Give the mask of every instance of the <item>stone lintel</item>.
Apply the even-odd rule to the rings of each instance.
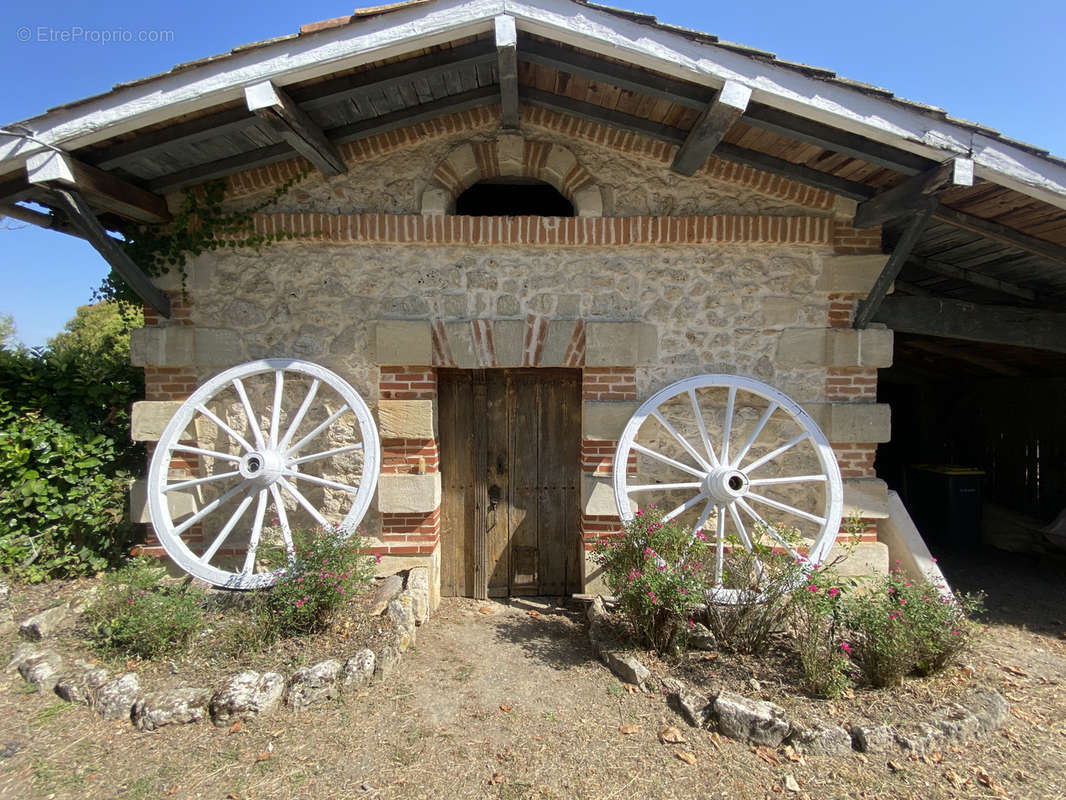
[[[844,482],[844,506],[843,513],[845,518],[853,515],[857,515],[865,519],[885,519],[889,516],[888,501],[888,486],[883,480],[876,478],[846,478]]]
[[[379,320],[375,326],[376,360],[379,365],[428,365],[432,363],[432,342],[430,326],[427,321],[389,320]]]
[[[888,546],[881,542],[860,542],[848,553],[849,544],[837,541],[824,561],[828,564],[833,562],[837,557],[847,555],[842,561],[833,566],[833,572],[839,575],[850,577],[868,577],[888,574],[890,564]]]
[[[872,254],[870,255],[830,255],[824,257],[824,268],[815,285],[815,289],[830,294],[846,294],[867,295],[889,259],[889,254]]]
[[[614,495],[612,479],[608,477],[602,477],[583,474],[582,479],[582,493],[581,500],[583,513],[588,516],[618,516],[618,510]],[[636,502],[630,501],[630,508],[635,511],[637,507]]]
[[[383,400],[378,401],[378,411],[379,433],[381,439],[436,439],[438,434],[435,401],[426,399],[406,400]]]
[[[860,330],[845,328],[818,328],[814,329],[786,329],[778,336],[776,360],[783,365],[808,364],[823,366],[861,366],[884,368],[891,366],[893,355],[893,332],[886,328],[871,328]]]
[[[379,476],[377,488],[378,498],[378,508],[381,513],[401,513],[416,514],[432,512],[441,505],[441,477],[439,472],[421,475],[401,474],[383,474]]]
[[[639,407],[639,403],[628,401],[584,401],[582,408],[582,438],[588,440],[618,440],[630,418]]]
[[[625,366],[635,366],[651,362],[656,358],[658,350],[658,334],[654,325],[637,322],[608,322],[592,321],[585,324],[586,345],[585,364],[590,367]]]
[[[233,330],[172,325],[160,327],[145,327],[131,331],[130,361],[135,366],[161,366],[168,367],[191,366],[231,366],[241,362],[244,358],[239,336]]]
[[[564,361],[576,324],[576,320],[550,320],[547,324],[547,329],[539,360],[539,366],[546,367],[558,367],[565,366]]]
[[[166,426],[182,404],[180,401],[138,401],[133,404],[131,419],[131,440],[136,441],[154,442],[159,440]]]
[[[891,441],[891,410],[889,404],[865,403],[810,403],[803,405],[804,409],[820,427],[830,441],[836,443],[878,443]]]
[[[497,367],[517,367],[522,366],[525,346],[524,342],[527,325],[526,320],[497,320],[492,323],[493,341]]]

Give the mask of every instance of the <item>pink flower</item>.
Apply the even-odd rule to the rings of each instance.
[[[691,629],[695,627],[695,625],[694,620],[690,619],[688,621],[688,625]]]
[[[643,515],[643,510],[638,509],[635,513],[635,516],[639,516],[638,517]]]
[[[649,591],[648,596],[651,600],[653,604],[657,604],[658,600],[657,596],[654,591]]]
[[[705,534],[701,530],[696,532],[696,534],[697,538],[704,542],[708,541],[708,540]]]
[[[845,655],[850,658],[852,650],[850,646],[846,641],[842,641],[840,646]]]
[[[807,587],[809,592],[813,594],[814,593],[818,593],[819,589],[816,584],[812,584]]]
[[[829,595],[834,598],[838,596],[840,590],[836,587],[831,587],[828,591]]]

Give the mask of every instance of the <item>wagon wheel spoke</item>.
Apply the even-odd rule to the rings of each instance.
[[[725,519],[724,507],[719,506],[717,515],[716,526],[716,552],[714,572],[714,578],[715,586],[722,586],[723,582],[724,553],[725,549]]]
[[[689,483],[676,483],[654,484],[627,486],[626,491],[631,494],[637,492],[656,491],[661,491],[685,489],[697,489],[702,486],[702,482],[691,482]]]
[[[723,424],[723,440],[721,450],[721,462],[728,464],[729,460],[730,441],[732,429],[732,424],[735,407],[736,394],[737,390],[736,386],[729,386],[728,395]]]
[[[828,476],[820,473],[815,475],[790,476],[774,478],[756,479],[750,480],[750,485],[754,486],[761,485],[772,485],[811,482],[824,482],[828,480]]]
[[[694,525],[692,531],[692,535],[690,538],[690,544],[697,536],[697,535],[709,517],[714,505],[713,500],[708,500],[700,516]]]
[[[636,451],[674,467],[675,468],[701,478],[705,475],[705,473],[684,464],[641,445],[634,443],[631,448]]]
[[[680,505],[679,505],[663,516],[662,520],[664,523],[670,521],[702,500],[707,498],[706,493],[701,492]]]
[[[804,432],[770,453],[763,456],[745,467],[744,471],[749,474],[765,464],[777,458],[800,443],[809,438],[809,433]]]
[[[737,504],[757,523],[759,527],[779,543],[782,547],[786,549],[793,558],[800,559],[801,555],[791,544],[780,535],[775,527],[756,512],[748,503],[743,500],[738,500]]]
[[[738,466],[755,442],[769,420],[778,407],[776,402],[771,402],[757,423],[748,439],[741,449],[735,457],[732,463],[734,467]]]
[[[761,585],[764,579],[764,572],[762,562],[758,557],[751,539],[736,508],[736,504],[734,503],[728,505],[729,512],[740,539],[746,549],[752,557],[757,579]]]
[[[693,447],[656,409],[652,415],[671,435],[696,461],[706,472],[713,468]]]
[[[291,464],[296,465],[322,459],[350,452],[357,451],[364,449],[362,443],[355,444],[341,447],[330,450],[301,457],[291,460]]]
[[[345,380],[319,365],[288,359],[255,361],[227,370],[199,387],[179,408],[161,436],[149,469],[149,505],[154,529],[167,552],[186,571],[215,585],[246,589],[268,586],[276,580],[279,572],[256,572],[256,559],[269,527],[263,526],[268,505],[273,504],[288,563],[293,564],[298,528],[321,528],[347,537],[355,530],[373,498],[380,462],[380,441],[369,408]],[[221,443],[217,449],[200,446],[193,420],[213,422]],[[216,404],[232,403],[236,395],[248,428],[228,423]],[[341,491],[335,495],[308,492],[306,485]],[[198,492],[178,493],[200,487],[212,493],[204,500]],[[177,513],[177,500],[194,504]],[[168,477],[177,467],[192,474]],[[321,421],[312,426],[306,423],[310,415]],[[202,537],[206,546],[189,544]],[[222,470],[212,466],[213,461],[226,465]],[[257,499],[254,514],[248,511]],[[199,535],[192,532],[202,523]]]
[[[750,492],[746,495],[751,499],[777,509],[820,525],[825,523],[825,518],[814,515],[795,507],[752,492]]]
[[[250,443],[205,406],[202,404],[198,404],[195,409],[205,416],[232,438],[247,452],[254,449]]]
[[[696,420],[703,444],[713,467],[719,467],[720,463],[711,442],[707,431],[705,422],[694,389],[690,388],[687,392],[690,400],[694,416]]]

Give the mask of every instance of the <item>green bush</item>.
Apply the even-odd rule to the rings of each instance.
[[[80,308],[78,314],[44,351],[0,349],[0,569],[26,582],[96,572],[127,551],[135,529],[125,518],[129,473],[143,469],[144,448],[129,441],[129,414],[133,400],[143,396],[143,375],[128,364],[129,330],[141,323],[140,311],[113,304]]]
[[[811,572],[801,586],[794,590],[790,609],[797,653],[804,678],[804,689],[815,697],[832,698],[840,696],[851,684],[850,646],[844,638],[844,603],[847,587],[830,571],[820,566]]]
[[[279,576],[271,588],[262,592],[256,602],[256,615],[262,636],[268,641],[320,632],[328,628],[337,615],[350,600],[367,590],[374,576],[375,557],[362,554],[366,544],[361,535],[355,534],[346,540],[327,530],[292,530],[292,538],[295,545],[295,560],[292,565],[281,568]],[[264,531],[264,540],[267,546],[260,549],[266,562],[285,563],[284,549],[277,544],[279,537],[276,531]],[[271,539],[274,543],[274,554],[270,553]]]
[[[165,584],[166,571],[155,558],[130,559],[125,566],[107,575],[99,597],[86,612],[85,620],[92,638],[100,648],[123,655],[151,659],[183,652],[192,637],[204,627],[204,592],[191,585]]]
[[[662,522],[663,513],[655,507],[638,510],[632,520],[624,523],[621,536],[600,540],[593,550],[593,558],[604,567],[607,585],[618,600],[624,615],[644,642],[661,653],[678,652],[684,648],[688,629],[693,623],[691,609],[702,602],[704,558],[709,548],[702,533],[694,538],[690,528],[676,522]]]

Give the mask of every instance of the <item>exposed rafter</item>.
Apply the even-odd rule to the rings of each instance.
[[[516,130],[519,126],[518,61],[517,54],[517,33],[514,16],[500,15],[495,18],[495,37],[498,65],[501,107],[501,128]]]
[[[857,329],[865,329],[876,313],[903,267],[929,221],[936,203],[935,198],[926,198],[926,206],[914,214],[886,264],[867,296],[859,304],[856,311],[853,327]]]
[[[266,81],[245,88],[245,96],[248,109],[266,122],[297,152],[305,157],[323,174],[331,176],[345,173],[347,169],[342,157],[320,128],[288,95],[285,91]]]
[[[751,89],[733,81],[727,81],[715,98],[701,113],[676,155],[671,168],[682,175],[691,176],[705,162],[746,109],[751,97]]]
[[[1004,306],[990,306],[937,298],[893,296],[886,298],[874,318],[896,331],[1041,349],[1066,354],[1066,314],[1033,309]]]
[[[949,224],[1051,260],[1066,265],[1066,247],[1033,237],[1003,225],[952,209],[940,206],[933,217],[938,221]]]
[[[986,288],[1005,294],[1012,295],[1034,303],[1037,297],[1035,291],[971,270],[959,267],[934,259],[913,258],[912,261],[918,266],[927,271]]]
[[[56,206],[69,218],[71,223],[92,245],[140,298],[165,317],[171,317],[170,301],[119,246],[115,239],[108,235],[79,191],[59,186],[53,188],[50,193]]]
[[[73,189],[90,198],[94,206],[139,222],[156,223],[166,222],[170,219],[165,200],[161,197],[132,184],[112,174],[78,161],[67,154],[56,151],[50,151],[29,157],[26,167],[28,182],[32,185],[54,189],[58,188]]]
[[[970,159],[954,158],[946,162],[914,176],[901,184],[860,203],[855,213],[854,224],[856,228],[867,228],[880,225],[925,207],[930,199],[943,189],[952,186],[973,186],[973,163]]]
[[[79,238],[85,238],[79,231],[72,227],[67,220],[54,214],[47,214],[12,203],[10,204],[0,204],[0,217],[6,217],[49,230],[55,230]]]

